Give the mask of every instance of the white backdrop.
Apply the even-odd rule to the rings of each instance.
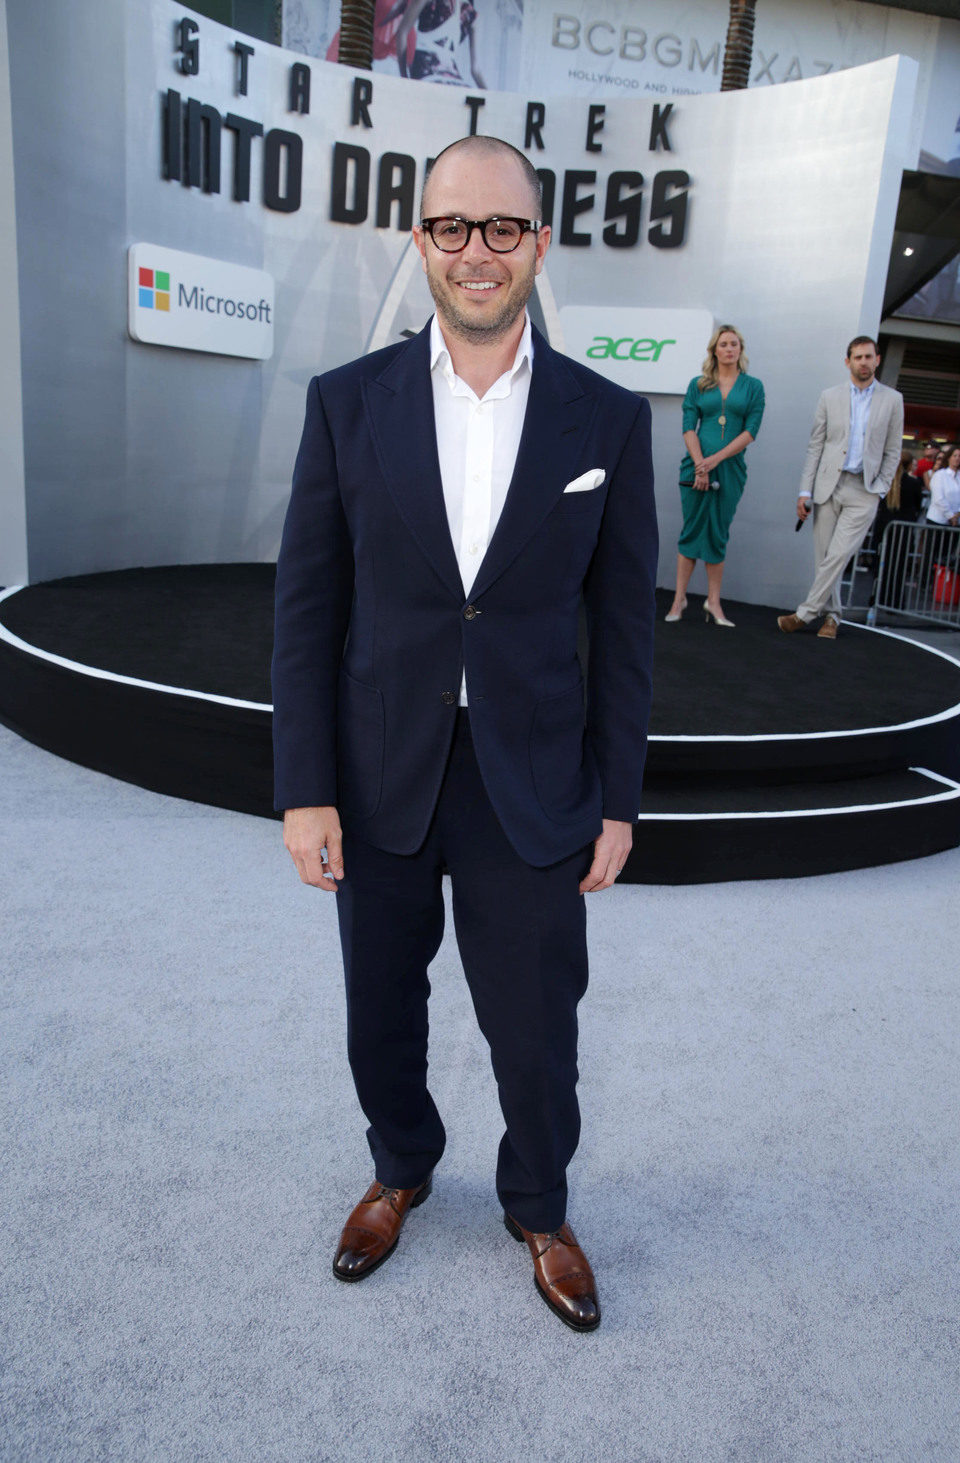
[[[373,206],[362,224],[330,222],[332,159],[337,142],[364,148],[373,164],[387,151],[412,158],[418,191],[425,158],[469,129],[465,92],[375,75],[369,128],[350,122],[355,73],[313,60],[311,115],[288,111],[289,71],[303,56],[258,44],[250,63],[248,95],[237,96],[233,33],[197,16],[201,62],[196,76],[181,74],[172,38],[183,7],[153,0],[148,13],[110,0],[125,29],[125,69],[114,93],[95,73],[70,118],[33,99],[29,63],[46,75],[53,64],[50,25],[17,13],[15,162],[36,172],[45,153],[71,174],[68,192],[35,190],[17,222],[25,348],[23,377],[31,578],[136,564],[269,558],[276,552],[309,376],[422,326],[432,306],[405,232],[376,226]],[[672,150],[649,151],[652,99],[609,100],[597,152],[586,151],[589,100],[489,93],[479,127],[522,146],[528,101],[544,103],[543,150],[530,149],[534,162],[558,175],[556,230],[535,312],[550,332],[565,305],[701,309],[744,330],[754,372],[767,387],[768,412],[759,441],[750,449],[748,487],[734,529],[727,567],[730,596],[789,605],[806,586],[811,545],[792,531],[792,503],[812,411],[821,387],[842,377],[844,347],[852,334],[877,328],[917,68],[895,59],[817,79],[738,93],[677,97],[666,128]],[[262,364],[136,343],[125,332],[126,250],[131,243],[157,244],[268,271],[275,279],[275,355]],[[221,192],[210,193],[162,177],[162,97],[170,87],[213,108],[298,134],[303,144],[303,201],[296,212],[277,212],[262,205],[263,140],[253,142],[250,201],[231,197],[233,134],[223,131]],[[671,578],[679,522],[680,396],[652,396],[664,583]],[[602,241],[606,181],[617,170],[644,175],[642,228],[633,248],[613,249]],[[653,180],[665,169],[691,177],[683,246],[656,249],[647,238]],[[579,181],[578,196],[595,194],[595,205],[575,220],[590,244],[569,246],[558,240],[564,173],[596,172],[596,184]],[[62,48],[76,68],[80,20],[64,0],[53,0],[71,20]],[[67,256],[83,260],[82,283],[55,265]]]

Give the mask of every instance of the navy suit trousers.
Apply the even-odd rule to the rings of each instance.
[[[566,1170],[578,1143],[580,1124],[577,1096],[577,1006],[587,986],[585,901],[577,889],[592,860],[592,845],[547,868],[532,867],[520,858],[504,834],[486,795],[474,755],[467,711],[461,709],[437,807],[424,844],[414,855],[396,855],[371,846],[344,829],[345,877],[336,895],[346,980],[349,1060],[361,1106],[369,1122],[368,1137],[379,1182],[404,1189],[422,1183],[443,1155],[445,1128],[427,1085],[429,965],[437,953],[444,929],[443,869],[450,870],[456,939],[480,1028],[488,1042],[506,1129],[499,1148],[496,1191],[505,1209],[526,1229],[548,1232],[561,1226],[566,1212]]]

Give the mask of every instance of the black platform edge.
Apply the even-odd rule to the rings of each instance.
[[[152,791],[249,814],[273,818],[272,718],[270,709],[133,684],[129,681],[94,676],[18,650],[0,639],[0,721],[26,740],[65,759]]]
[[[748,775],[752,781],[820,780],[826,776],[843,778],[868,772],[884,772],[913,764],[926,765],[949,776],[960,778],[960,706],[935,718],[865,731],[733,738],[709,737],[698,738],[662,737],[649,740],[647,777],[668,777],[680,774]]]
[[[275,817],[272,805],[271,709],[267,706],[146,683],[76,665],[0,637],[0,720],[25,739],[65,759],[156,792],[253,815]],[[926,800],[869,808],[817,808],[812,785],[812,808],[804,813],[744,814],[718,819],[707,811],[682,817],[641,817],[635,825],[635,847],[620,880],[627,883],[675,884],[806,876],[927,856],[960,843],[960,788]],[[877,730],[824,735],[724,738],[660,738],[651,745],[650,785],[684,772],[697,781],[721,765],[720,781],[761,783],[816,782],[918,766],[954,779],[960,767],[960,707],[933,718]]]
[[[642,816],[634,825],[634,845],[618,883],[677,885],[807,877],[883,865],[924,857],[960,846],[960,784],[921,767],[915,770],[930,778],[929,796],[870,806],[818,808],[772,813],[657,815]]]
[[[648,749],[647,782],[663,777],[666,783],[677,774],[698,774],[735,779],[744,773],[752,783],[791,781],[818,781],[828,776],[837,779],[896,770],[913,764],[924,766],[960,781],[960,703],[933,715],[879,727],[837,732],[830,731],[744,736],[650,736]],[[843,631],[902,641],[903,637],[882,628],[852,624]],[[957,665],[955,656],[915,641],[917,651]]]
[[[266,816],[273,812],[269,777],[271,706],[145,682],[78,665],[32,647],[11,643],[8,632],[0,625],[0,720],[26,739],[63,757],[154,790]],[[933,716],[899,724],[852,731],[740,736],[651,736],[648,747],[647,785],[667,785],[676,775],[748,780],[752,783],[839,779],[921,765],[960,780],[960,703]],[[254,768],[231,753],[228,745],[221,760],[212,755],[212,737],[235,733],[249,747],[256,744],[256,727],[263,737]],[[163,770],[155,768],[159,724],[171,732],[183,720],[186,740],[183,749],[165,748]],[[213,779],[209,796],[201,796],[208,774]],[[195,776],[191,759],[196,754],[203,774]],[[920,653],[943,654],[918,645]]]

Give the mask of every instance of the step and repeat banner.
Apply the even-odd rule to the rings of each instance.
[[[276,553],[310,376],[422,328],[432,307],[411,237],[427,158],[471,130],[499,135],[526,151],[542,175],[553,242],[530,309],[554,345],[652,399],[665,582],[671,578],[679,518],[680,401],[715,323],[731,321],[745,334],[752,372],[765,382],[768,407],[730,547],[730,596],[790,604],[809,576],[808,547],[791,532],[795,489],[813,409],[822,386],[842,378],[847,339],[877,328],[902,168],[916,163],[909,138],[917,64],[904,58],[733,94],[571,96],[420,84],[386,72],[363,73],[244,37],[165,0],[138,7],[105,0],[94,21],[58,0],[36,17],[17,7],[10,28],[23,358],[24,433],[31,579],[139,564],[269,559]],[[72,79],[69,97],[52,96],[40,84],[64,65]]]

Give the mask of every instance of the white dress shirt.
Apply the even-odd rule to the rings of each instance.
[[[435,315],[430,326],[431,378],[440,469],[449,528],[467,598],[500,517],[513,474],[528,401],[533,355],[531,328],[528,316],[512,367],[493,384],[482,399],[453,370],[451,358]],[[467,705],[466,676],[461,683],[460,705]]]
[[[960,474],[948,468],[943,468],[931,475],[929,486],[931,495],[926,518],[927,523],[941,526],[948,525],[951,517],[960,511]]]

